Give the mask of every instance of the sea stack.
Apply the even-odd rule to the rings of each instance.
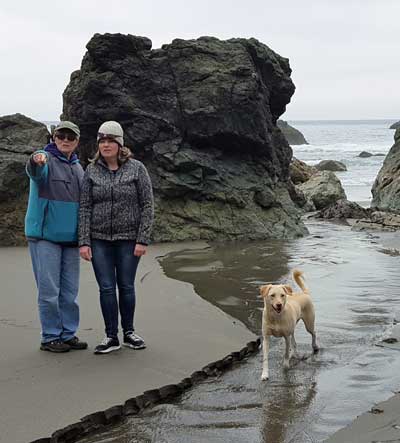
[[[297,129],[287,123],[286,121],[282,120],[278,120],[277,123],[278,127],[280,128],[289,144],[292,145],[297,145],[308,144],[303,134]]]
[[[144,162],[152,178],[156,207],[154,241],[169,241],[203,239],[240,239],[289,238],[305,234],[306,230],[300,218],[300,211],[290,198],[289,165],[293,152],[277,126],[277,120],[284,112],[295,90],[288,61],[257,40],[239,38],[223,41],[213,37],[202,37],[196,40],[175,40],[159,49],[151,49],[152,44],[149,38],[118,34],[96,34],[89,42],[80,70],[73,73],[64,94],[63,118],[76,122],[82,130],[80,154],[84,164],[94,154],[97,129],[102,122],[110,119],[120,121],[125,131],[126,145],[133,151],[135,158]]]

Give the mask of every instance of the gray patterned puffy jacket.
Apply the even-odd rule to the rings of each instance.
[[[139,161],[130,159],[123,163],[117,171],[110,171],[103,160],[99,159],[98,161],[89,165],[85,171],[81,191],[79,215],[79,246],[91,246],[91,238],[107,240],[134,240],[138,243],[146,245],[149,243],[154,214],[154,205],[151,181],[145,166]]]

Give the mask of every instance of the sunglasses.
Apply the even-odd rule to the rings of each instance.
[[[69,141],[75,141],[77,138],[78,137],[74,134],[66,133],[56,133],[55,136],[57,138],[60,140],[64,140],[67,139]]]
[[[98,136],[99,140],[105,139],[114,140],[115,140],[117,136],[109,134],[102,133],[98,133]]]

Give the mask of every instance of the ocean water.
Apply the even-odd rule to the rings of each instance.
[[[369,206],[372,198],[371,191],[372,186],[386,155],[393,144],[394,130],[388,129],[396,120],[334,120],[330,121],[289,121],[290,125],[301,131],[309,144],[292,146],[294,156],[312,166],[322,160],[335,160],[343,162],[347,168],[347,172],[338,172],[337,175],[341,182],[349,200],[358,202],[364,206]],[[383,154],[385,155],[362,158],[358,156],[363,150],[374,154]]]
[[[309,144],[292,146],[293,156],[311,165],[315,165],[322,160],[337,160],[343,162],[347,168],[347,172],[336,172],[349,200],[354,201],[368,208],[372,199],[371,189],[375,179],[383,163],[385,156],[393,144],[394,130],[389,129],[390,125],[398,120],[392,119],[386,120],[352,120],[288,121],[290,125],[301,131]],[[375,155],[367,158],[362,158],[358,156],[363,150]],[[51,125],[56,125],[59,121],[43,121],[50,131]]]

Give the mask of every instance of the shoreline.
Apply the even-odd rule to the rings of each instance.
[[[36,304],[36,293],[28,250],[24,247],[0,248],[0,258],[4,297],[0,298],[2,341],[0,350],[2,394],[0,404],[2,412],[0,420],[0,442],[25,443],[45,436],[76,421],[85,415],[123,403],[129,398],[159,386],[178,382],[211,361],[219,359],[243,346],[255,337],[245,326],[214,307],[197,295],[190,284],[170,279],[165,276],[157,258],[171,252],[207,244],[199,242],[172,244],[157,244],[150,246],[139,267],[136,286],[137,292],[137,308],[135,322],[138,333],[144,336],[149,348],[139,351],[125,349],[106,356],[93,355],[93,348],[104,335],[96,282],[90,264],[82,263],[79,301],[81,310],[81,328],[78,335],[89,343],[89,351],[71,351],[65,354],[51,354],[39,350],[40,334]]]

